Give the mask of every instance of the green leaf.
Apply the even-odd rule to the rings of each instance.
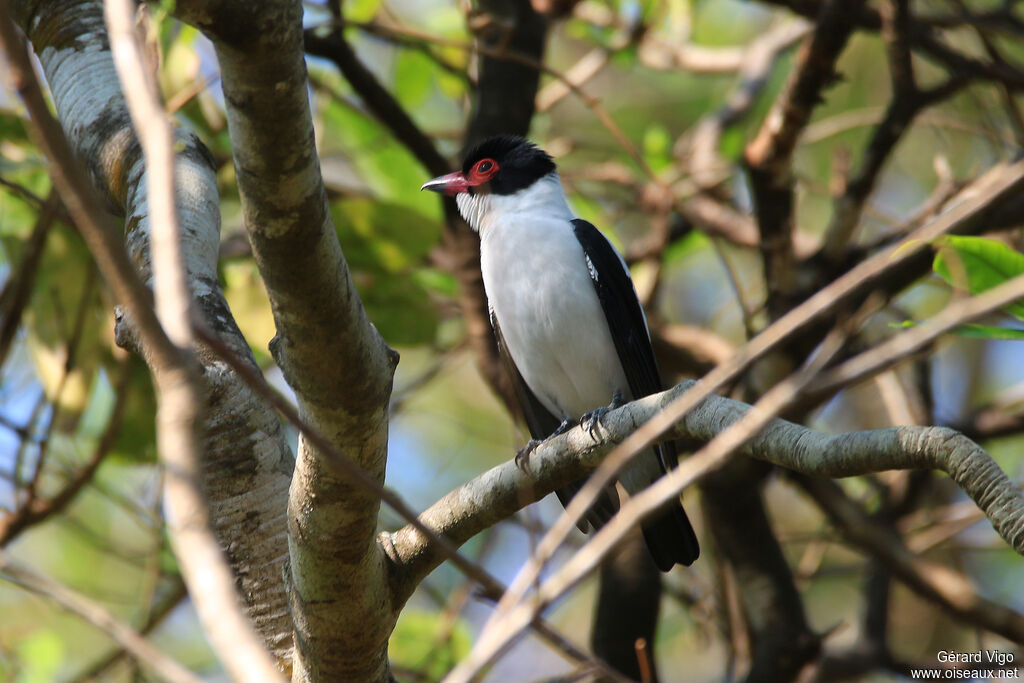
[[[664,259],[665,264],[675,264],[680,260],[698,251],[709,248],[711,244],[710,239],[703,233],[697,230],[693,230],[681,239],[672,244],[666,249]]]
[[[127,398],[118,435],[109,457],[113,462],[156,462],[155,430],[156,399],[150,374],[142,359],[132,355]],[[108,369],[111,377],[116,377],[117,369]]]
[[[428,293],[411,277],[406,275],[388,275],[377,277],[371,275],[355,279],[357,288],[371,320],[388,343],[397,346],[412,346],[432,343],[435,338],[439,320],[436,308]]]
[[[968,324],[959,326],[952,331],[959,336],[970,338],[977,338],[999,340],[1024,340],[1024,329],[1012,328],[974,324]]]
[[[422,611],[406,610],[401,615],[389,643],[389,654],[393,663],[398,667],[423,673],[428,680],[440,681],[457,662],[468,654],[471,644],[469,630],[461,618],[449,626],[446,619],[440,615]]]
[[[409,50],[404,50],[399,53],[394,65],[394,80],[396,95],[403,104],[410,108],[415,108],[424,104],[431,92],[434,82],[435,64],[425,55],[420,52]]]
[[[952,333],[962,337],[969,338],[1001,340],[1024,340],[1024,329],[992,326],[971,323],[967,323],[953,328]],[[909,328],[917,326],[919,323],[915,321],[904,321],[900,323],[890,323],[891,327]]]
[[[411,208],[395,203],[362,197],[344,199],[334,202],[331,208],[333,219],[347,260],[356,268],[360,267],[395,273],[403,272],[418,264],[438,242],[441,236],[442,228],[440,223]]]
[[[65,652],[61,637],[56,631],[45,628],[39,628],[20,639],[16,646],[18,657],[22,666],[16,681],[20,683],[43,683],[54,680],[61,667]]]
[[[376,15],[382,0],[350,0],[343,4],[345,18],[351,21],[360,22],[367,22],[373,20]]]
[[[933,263],[933,270],[952,286],[975,295],[992,288],[1016,276],[1024,274],[1024,255],[1001,242],[987,238],[966,236],[948,236],[939,241],[938,252]],[[1007,306],[1005,310],[1024,321],[1024,303],[1019,302]]]

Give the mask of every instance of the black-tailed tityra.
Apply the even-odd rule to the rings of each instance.
[[[480,234],[482,275],[499,348],[513,376],[534,441],[565,431],[576,422],[594,429],[607,409],[624,401],[662,390],[645,318],[624,261],[601,233],[589,223],[574,216],[565,199],[555,165],[550,156],[520,136],[498,136],[485,141],[467,153],[461,171],[430,180],[420,188],[455,196],[461,216]],[[657,567],[666,572],[676,563],[691,564],[699,554],[698,540],[682,507],[677,501],[642,526],[646,542]],[[674,444],[666,443],[650,449],[619,474],[619,481],[630,494],[636,494],[678,463]],[[620,502],[614,487],[608,487],[586,518],[597,529],[617,511]],[[556,492],[564,506],[583,484],[582,480]]]

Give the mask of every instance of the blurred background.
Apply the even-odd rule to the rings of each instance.
[[[585,0],[551,23],[530,137],[555,157],[575,212],[602,229],[627,258],[656,333],[667,383],[699,375],[766,324],[764,276],[757,247],[706,227],[697,199],[709,197],[736,229],[753,231],[751,191],[740,168],[743,153],[782,90],[809,23],[784,7],[736,0]],[[5,554],[99,601],[208,680],[223,680],[183,587],[163,526],[160,471],[155,462],[153,390],[144,364],[114,346],[112,302],[81,239],[57,206],[52,220],[41,219],[52,190],[41,154],[29,138],[21,102],[8,90],[0,96],[0,536]],[[446,266],[443,208],[436,195],[416,191],[432,174],[376,119],[331,62],[310,56],[310,94],[324,176],[339,237],[369,315],[388,342],[401,353],[393,400],[387,483],[417,509],[512,455],[528,437],[478,370],[458,301],[461,284]],[[456,167],[477,77],[473,5],[446,0],[356,0],[343,3],[345,35],[358,57]],[[942,194],[1017,153],[1022,130],[1013,115],[1021,97],[995,82],[967,86],[920,112],[888,157],[863,211],[854,241],[867,249],[900,232]],[[833,433],[909,423],[973,426],[981,414],[1019,415],[1024,409],[1024,348],[1019,341],[949,337],[912,363],[848,390],[805,413],[803,423]],[[220,274],[234,316],[267,375],[281,391],[289,392],[266,349],[274,331],[268,303],[243,231],[214,50],[198,32],[159,13],[162,89],[169,110],[207,144],[218,162],[223,223]],[[794,155],[796,253],[816,252],[844,184],[893,97],[884,42],[877,31],[855,32],[837,64],[841,77],[814,111]],[[770,522],[792,570],[811,628],[835,649],[857,642],[871,560],[844,543],[818,506],[787,478],[766,472],[762,483]],[[728,591],[696,490],[683,496],[702,541],[702,560],[668,574],[656,649],[662,681],[721,681],[742,669],[742,649],[730,635]],[[16,682],[148,679],[104,634],[41,597],[0,580],[0,679]],[[980,596],[1024,612],[1020,560],[945,476],[929,475],[915,507],[894,523],[911,549],[966,575]],[[399,680],[436,680],[467,651],[490,610],[459,573],[445,564],[427,579],[402,615],[390,651]],[[1009,647],[893,582],[888,600],[888,645],[900,661],[933,663],[937,650]],[[471,541],[464,550],[507,583],[561,508],[551,496]],[[490,672],[493,681],[544,680],[570,671],[564,660],[530,635]],[[921,320],[945,306],[954,292],[933,274],[900,293],[875,331],[880,339],[903,321]],[[550,621],[583,646],[587,641],[597,583],[593,579],[551,609]],[[723,125],[698,178],[693,163],[700,129],[749,86],[750,105]],[[901,474],[840,481],[841,488],[869,512],[879,511]],[[983,444],[1009,476],[1020,480],[1024,441],[1015,430],[985,434]],[[747,45],[775,35],[779,49],[761,61],[765,78],[751,86],[741,73]],[[968,54],[986,54],[976,31],[966,25],[944,27],[943,40]],[[1002,57],[1024,65],[1019,24],[992,35]],[[915,13],[948,16],[968,11],[960,2],[913,2]],[[942,67],[915,57],[918,82],[926,88],[943,80]],[[306,2],[306,25],[314,31],[335,21],[325,6]],[[43,514],[14,523],[14,512],[34,501]],[[698,335],[681,353],[671,347],[679,334]],[[384,509],[381,527],[401,527],[398,517]],[[900,680],[897,672],[871,672],[868,680]],[[969,10],[999,9],[998,3],[977,2]]]

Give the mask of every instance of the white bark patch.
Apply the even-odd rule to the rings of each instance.
[[[269,646],[280,659],[288,656],[292,631],[280,569],[287,556],[286,535],[286,501],[293,460],[277,415],[225,366],[204,356],[206,392],[211,404],[206,414],[203,479],[219,541],[229,551],[249,613]],[[148,203],[145,194],[146,171],[130,125],[130,119],[111,56],[102,34],[102,2],[76,4],[37,3],[27,31],[51,89],[59,120],[77,154],[84,160],[97,187],[124,212],[129,230],[125,243],[144,280],[150,279]],[[233,327],[220,311],[227,311],[216,280],[220,219],[216,177],[192,133],[179,131],[177,139],[185,142],[176,155],[177,204],[187,276],[193,295],[215,298],[220,333],[230,335]],[[41,42],[63,35],[54,28],[74,21],[82,27],[69,46],[59,49]],[[131,320],[118,320],[118,342],[131,343]],[[247,342],[239,336],[225,340],[239,353],[248,354]]]

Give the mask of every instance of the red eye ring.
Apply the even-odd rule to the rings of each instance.
[[[486,158],[477,162],[473,167],[470,173],[470,178],[478,184],[486,182],[498,172],[499,166],[495,160],[490,158]]]
[[[486,158],[475,162],[466,175],[466,179],[470,187],[476,187],[488,182],[495,176],[499,169],[499,165],[493,158]]]

